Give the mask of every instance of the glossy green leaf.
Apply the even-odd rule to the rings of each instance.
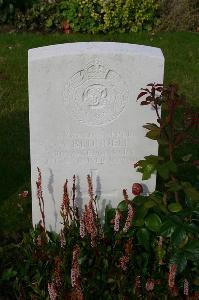
[[[159,231],[162,224],[162,222],[160,218],[157,214],[153,213],[149,215],[148,215],[145,220],[145,224],[148,229],[152,231],[158,232]]]
[[[165,237],[170,237],[174,231],[176,227],[176,225],[170,221],[165,221],[162,225],[160,229],[160,234]]]
[[[172,161],[168,161],[165,163],[161,164],[157,166],[157,170],[159,174],[162,178],[166,180],[167,179],[169,178],[169,174],[171,173],[175,173],[177,171],[177,167],[175,163]]]
[[[168,205],[168,208],[170,212],[176,212],[174,213],[181,211],[183,209],[180,203],[172,203]]]
[[[175,246],[179,246],[180,243],[184,240],[185,240],[185,239],[187,235],[186,234],[186,230],[185,232],[184,228],[176,227],[174,231],[171,236],[171,241]]]
[[[134,225],[139,227],[144,225],[145,221],[143,218],[139,218],[135,219],[133,223]]]
[[[114,219],[115,215],[115,209],[111,208],[107,206],[106,205],[105,214],[105,222],[106,224],[110,224],[111,220]]]
[[[193,201],[199,201],[199,192],[193,187],[187,187],[189,188],[185,188],[184,190],[187,196]]]
[[[136,196],[133,200],[133,203],[137,205],[135,206],[142,206],[146,200],[147,198],[148,200],[148,197],[139,195],[140,196]]]
[[[161,165],[158,165],[157,167],[157,171],[160,176],[164,179],[168,179],[169,177],[169,170],[165,164]]]
[[[127,204],[124,200],[122,201],[118,204],[117,209],[121,211],[127,211],[128,209],[128,205]]]
[[[149,179],[151,176],[153,172],[154,174],[155,168],[156,167],[152,164],[149,164],[144,168],[143,173],[142,179],[145,180]]]
[[[164,185],[169,188],[168,189],[168,190],[174,192],[178,191],[182,189],[181,185],[176,181],[174,182],[175,181],[170,181]]]
[[[175,173],[177,170],[177,165],[173,162],[175,161],[170,161],[166,163],[167,166],[170,171]]]
[[[136,213],[135,218],[138,219],[144,219],[147,213],[148,213],[148,209],[146,209],[144,205],[140,207],[139,206],[136,210]]]
[[[167,213],[168,213],[168,211],[164,204],[163,203],[163,197],[162,193],[158,192],[153,192],[155,193],[150,194],[149,199],[153,201],[154,202],[156,207],[159,208],[162,212]]]
[[[186,252],[188,257],[191,259],[195,260],[195,259],[199,260],[199,240],[191,240],[191,242],[190,240],[184,248],[185,253]]]
[[[197,225],[193,223],[188,223],[190,224],[185,224],[184,226],[187,231],[194,233],[199,233],[199,226],[197,226]]]
[[[152,200],[150,200],[150,197],[146,202],[145,200],[144,207],[147,209],[154,207],[156,205],[154,201]]]
[[[145,201],[149,198],[147,197],[143,197],[143,196],[141,197],[139,196],[135,198],[134,199],[133,202],[136,204],[136,212],[135,217],[133,221],[133,224],[136,226],[143,226],[144,224],[144,219],[148,212],[148,208],[147,210],[144,206]],[[135,201],[134,201],[135,199],[137,200]]]
[[[154,140],[158,140],[158,139],[160,135],[160,129],[158,128],[156,129],[151,130],[146,133],[146,137],[148,137],[150,139]]]
[[[150,246],[150,235],[149,231],[145,228],[142,228],[137,231],[137,236],[139,244],[144,246],[146,250],[149,250]]]

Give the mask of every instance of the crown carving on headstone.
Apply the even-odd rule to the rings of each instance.
[[[87,67],[86,69],[87,77],[90,79],[105,79],[107,75],[110,70],[103,64],[102,60],[98,59],[95,59],[94,62],[90,63]]]

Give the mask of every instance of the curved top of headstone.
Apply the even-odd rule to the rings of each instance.
[[[29,61],[38,60],[50,57],[54,57],[64,55],[85,54],[89,52],[89,54],[94,53],[100,53],[98,54],[107,53],[105,54],[112,53],[124,53],[130,55],[141,55],[145,56],[158,57],[164,59],[162,52],[160,48],[148,46],[133,44],[126,43],[110,42],[77,42],[75,43],[67,43],[54,45],[35,48],[29,50],[28,53],[29,57]]]

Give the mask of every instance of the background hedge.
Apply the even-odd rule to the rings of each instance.
[[[175,31],[195,31],[199,30],[199,0],[108,0],[30,0],[26,1],[18,0],[0,0],[0,25],[7,24],[14,26],[17,31],[38,31],[47,32],[64,31],[65,33],[76,32],[98,33],[101,32],[132,32],[158,30]]]

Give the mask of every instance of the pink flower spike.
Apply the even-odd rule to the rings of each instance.
[[[187,279],[185,279],[184,282],[184,295],[188,296],[189,294],[189,283]]]
[[[135,209],[133,208],[131,204],[128,204],[128,214],[123,230],[125,233],[127,232],[131,225],[131,223],[135,213]]]
[[[119,212],[117,209],[116,212],[114,222],[114,231],[117,232],[119,231],[120,223],[119,225],[120,221],[120,217],[121,217]]]
[[[61,228],[60,237],[60,242],[61,248],[65,248],[64,247],[66,244],[65,235],[64,237],[64,232]]]
[[[83,238],[85,237],[86,233],[84,221],[84,214],[83,214],[80,219],[80,237]]]
[[[129,257],[125,255],[123,255],[120,259],[119,264],[120,268],[124,271],[126,271],[128,262],[129,262]]]
[[[171,289],[172,288],[175,286],[175,279],[177,268],[176,264],[171,264],[169,268],[169,272],[168,285]]]
[[[154,280],[152,279],[148,279],[145,286],[146,290],[149,292],[153,290],[155,285],[154,282]]]
[[[51,300],[56,300],[57,298],[57,292],[55,288],[54,283],[48,283],[48,291],[50,299]]]
[[[79,259],[80,250],[79,246],[75,246],[74,250],[73,251],[72,267],[71,270],[71,284],[73,288],[75,288],[79,287],[79,279],[80,273],[79,268],[78,257]]]

